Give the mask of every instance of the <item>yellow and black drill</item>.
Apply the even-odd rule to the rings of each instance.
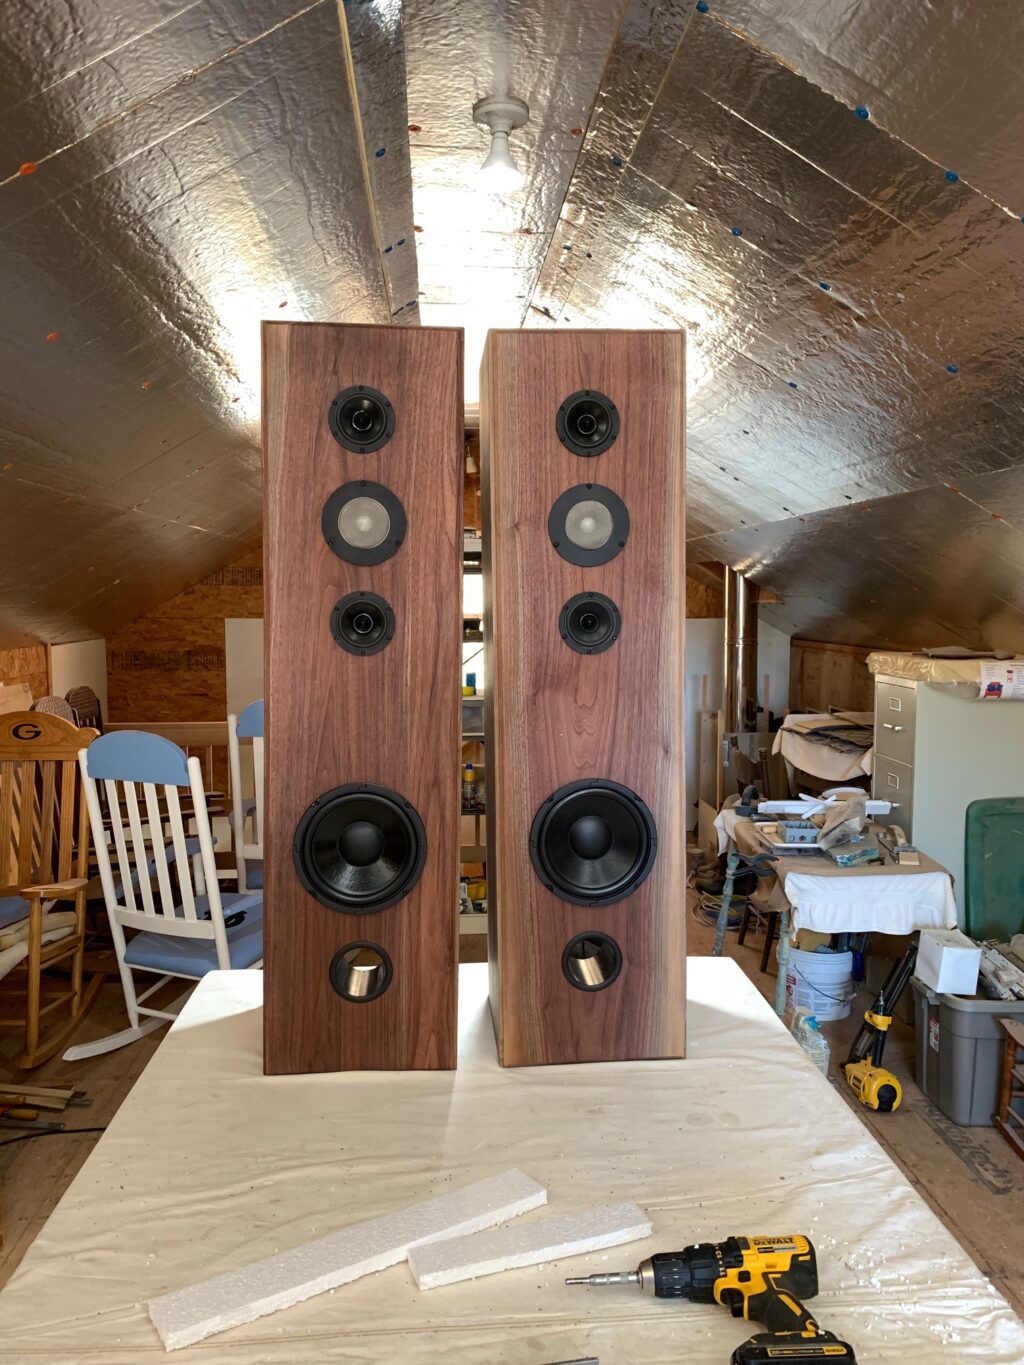
[[[735,1349],[730,1365],[777,1365],[781,1362],[821,1362],[857,1365],[851,1346],[819,1327],[802,1302],[819,1292],[815,1250],[808,1238],[799,1235],[782,1237],[753,1237],[733,1236],[716,1243],[699,1243],[679,1252],[655,1254],[641,1263],[635,1271],[599,1274],[567,1279],[566,1284],[600,1286],[630,1284],[653,1296],[719,1304],[729,1308],[734,1316],[764,1324],[768,1329]]]

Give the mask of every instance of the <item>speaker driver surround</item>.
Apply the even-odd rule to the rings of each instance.
[[[554,502],[548,515],[548,533],[552,544],[561,557],[574,564],[585,567],[601,565],[613,559],[625,545],[630,527],[628,510],[620,497],[610,489],[601,485],[587,483],[565,490]]]
[[[336,603],[331,616],[331,630],[334,640],[347,652],[361,656],[378,653],[389,644],[394,635],[396,627],[395,615],[390,605],[383,597],[369,591],[358,591],[346,595]]]
[[[426,831],[416,810],[395,791],[368,784],[350,784],[328,791],[310,805],[298,823],[292,845],[296,870],[304,886],[316,899],[333,910],[358,914],[377,911],[398,902],[414,888],[422,873],[427,851]]]
[[[392,982],[393,968],[390,956],[380,945],[369,941],[357,941],[345,945],[335,953],[329,968],[329,980],[334,991],[345,1000],[359,1004],[368,1003],[382,996]]]
[[[591,931],[576,936],[566,945],[562,955],[562,971],[568,982],[577,989],[585,991],[599,991],[612,985],[618,977],[622,968],[622,954],[618,944],[607,934],[597,931]]]
[[[333,492],[324,505],[321,516],[321,529],[327,543],[337,556],[348,562],[366,566],[378,564],[391,557],[403,543],[407,528],[405,513],[400,500],[384,485],[364,480],[345,483]]]
[[[379,449],[390,440],[394,430],[395,418],[393,406],[383,393],[368,386],[359,385],[349,387],[337,394],[330,406],[328,417],[328,425],[334,439],[346,449],[355,453],[370,453]]]
[[[616,641],[621,629],[621,620],[618,608],[610,598],[600,593],[580,593],[568,600],[562,608],[559,619],[559,631],[562,639],[573,651],[585,654],[594,654],[604,652]]]
[[[577,456],[590,457],[601,454],[613,444],[619,433],[619,414],[613,402],[605,395],[595,390],[582,390],[571,395],[560,405],[556,418],[556,432],[563,445]]]
[[[657,854],[657,831],[653,815],[635,791],[607,779],[589,779],[564,785],[547,798],[535,815],[530,836],[530,854],[535,871],[544,885],[562,899],[585,905],[612,904],[630,895],[649,875]]]

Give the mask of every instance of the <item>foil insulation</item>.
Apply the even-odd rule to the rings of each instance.
[[[993,5],[992,33],[977,15],[948,24],[874,4],[764,4],[689,6],[669,24],[667,7],[630,4],[532,304],[531,325],[685,326],[688,331],[688,523],[695,560],[722,559],[789,599],[764,614],[790,630],[820,638],[937,643],[969,637],[985,646],[1005,642],[1024,622],[1002,578],[1004,564],[1024,566],[1017,540],[1024,386],[1021,138],[1006,124],[945,145],[938,165],[913,147],[929,118],[905,118],[915,85],[908,66],[927,64],[926,33],[942,34],[939,67],[965,83],[956,100],[1006,102],[989,84],[987,59],[999,48],[1001,70],[1024,42],[1024,11]],[[885,32],[887,102],[877,86],[856,95],[849,74],[868,13]],[[892,526],[912,524],[917,603],[905,604],[888,572],[889,594],[879,591],[879,566],[899,558]],[[985,492],[998,516],[982,515],[945,485]],[[962,592],[957,578],[971,544],[972,586]],[[839,526],[856,533],[856,549],[837,545]],[[906,131],[897,134],[875,121],[882,109]],[[983,173],[1014,166],[1012,186]],[[955,152],[963,174],[945,163]]]
[[[383,265],[375,221],[336,3],[218,0],[200,5],[138,0],[74,5],[48,1],[7,8],[0,41],[5,76],[0,183],[0,374],[0,531],[5,567],[0,577],[0,645],[31,638],[59,641],[110,630],[240,555],[261,533],[259,433],[260,319],[292,316],[386,323],[392,311]],[[398,196],[380,195],[388,215]]]

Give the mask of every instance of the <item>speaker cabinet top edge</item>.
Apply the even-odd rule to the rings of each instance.
[[[424,333],[453,335],[463,337],[465,328],[429,326],[420,326],[412,328],[407,325],[366,323],[348,323],[308,320],[294,321],[283,319],[263,319],[260,324],[263,331],[293,329],[326,329],[351,332],[366,331],[380,332],[385,331],[418,334]]]
[[[592,327],[588,328],[560,328],[556,330],[548,328],[502,328],[488,329],[487,336],[531,338],[546,338],[568,336],[636,336],[677,337],[685,340],[687,333],[686,328],[619,328]]]

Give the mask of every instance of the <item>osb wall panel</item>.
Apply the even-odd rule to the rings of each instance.
[[[0,684],[7,686],[17,683],[26,683],[30,688],[34,699],[47,695],[49,691],[47,649],[45,645],[39,644],[0,650]]]
[[[687,575],[686,582],[686,615],[688,619],[705,619],[720,618],[724,616],[724,599],[723,590],[713,587]]]
[[[873,679],[865,663],[870,649],[853,646],[831,645],[793,639],[791,643],[790,666],[790,710],[796,712],[827,712],[830,706],[853,710],[870,711],[874,706]]]
[[[108,638],[108,714],[112,722],[210,721],[226,719],[226,688],[224,623],[226,619],[263,616],[262,551],[259,547],[220,571],[216,572]]]

